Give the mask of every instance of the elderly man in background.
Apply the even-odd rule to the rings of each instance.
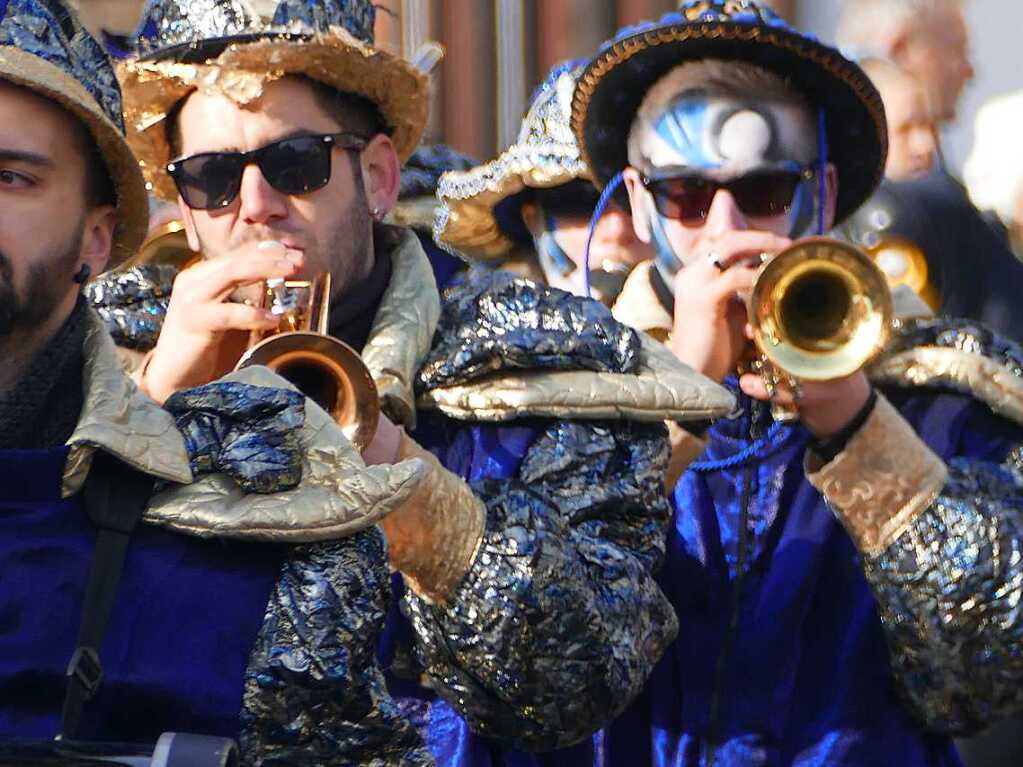
[[[871,56],[889,60],[917,79],[925,90],[933,120],[941,125],[955,120],[962,91],[975,74],[969,56],[969,37],[960,0],[845,0],[837,32],[837,43],[856,56]]]

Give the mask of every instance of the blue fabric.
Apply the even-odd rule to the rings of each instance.
[[[793,436],[764,464],[704,475],[688,472],[676,487],[674,532],[660,580],[680,619],[680,634],[652,676],[643,695],[612,725],[576,747],[537,756],[512,752],[475,736],[450,708],[413,683],[390,678],[392,692],[416,711],[415,719],[439,765],[463,767],[561,767],[651,765],[659,767],[734,766],[864,767],[886,763],[907,767],[953,767],[961,764],[950,739],[924,733],[897,699],[881,624],[854,545],[806,478],[802,467],[808,436],[798,425]],[[1001,460],[1023,434],[972,399],[952,394],[894,391],[886,394],[938,455]],[[450,468],[466,478],[509,476],[532,440],[529,428],[452,423],[436,415],[422,422],[416,436]],[[739,418],[719,421],[709,432],[708,458],[724,458],[742,449],[771,425],[766,416],[755,424],[748,407]],[[745,492],[749,498],[749,531],[742,594],[733,635],[729,638],[735,580],[740,559],[739,508]]]
[[[119,593],[101,652],[105,676],[99,695],[86,706],[80,733],[82,739],[139,742],[153,741],[162,731],[177,730],[236,737],[244,671],[284,555],[283,547],[198,540],[142,524],[131,540]],[[0,738],[50,738],[57,733],[64,690],[64,671],[76,644],[86,580],[93,554],[95,532],[77,498],[61,499],[59,489],[67,448],[35,451],[0,451]]]
[[[803,458],[809,435],[799,426],[765,462],[709,474],[687,472],[676,486],[674,531],[659,581],[679,616],[680,633],[653,674],[642,696],[613,724],[578,746],[545,754],[518,754],[474,735],[449,706],[413,681],[395,673],[400,644],[411,642],[411,632],[395,606],[381,650],[390,689],[419,728],[441,767],[621,767],[650,764],[659,767],[725,767],[872,767],[883,763],[908,767],[957,767],[961,764],[950,740],[922,732],[896,697],[882,626],[854,544],[803,473]],[[930,392],[896,390],[885,393],[938,455],[1001,460],[1012,446],[1023,441],[1023,432],[968,397]],[[414,437],[452,471],[469,480],[512,477],[537,434],[530,424],[503,425],[462,423],[423,413]],[[756,419],[748,398],[738,395],[743,406],[738,417],[718,421],[708,433],[707,460],[724,459],[744,449],[772,424],[764,408]],[[740,505],[746,492],[750,503],[742,595],[734,631],[730,633],[734,587],[740,559]],[[401,595],[400,578],[395,580],[396,604]]]

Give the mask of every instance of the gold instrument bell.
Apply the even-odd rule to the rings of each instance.
[[[763,357],[761,368],[770,387],[780,380],[798,381],[824,381],[847,377],[865,366],[887,345],[894,317],[889,285],[884,274],[872,258],[854,246],[834,239],[818,237],[799,241],[777,254],[761,267],[748,300],[748,309],[755,344]]]
[[[249,347],[236,365],[235,370],[254,365],[264,365],[283,377],[331,414],[349,440],[361,452],[372,442],[380,416],[379,396],[372,376],[356,351],[346,344],[328,335],[328,324],[331,278],[329,273],[323,273],[312,280],[270,280],[263,284],[261,307],[280,317],[279,327],[274,331],[254,331],[250,334]]]
[[[901,285],[905,285],[912,290],[935,312],[940,308],[940,299],[934,286],[929,280],[928,263],[922,250],[914,243],[906,239],[895,237],[883,237],[865,251],[877,264],[893,289]]]
[[[149,264],[161,264],[174,266],[182,270],[201,260],[201,255],[192,250],[188,244],[184,226],[181,221],[173,220],[159,226],[154,229],[140,247],[136,254],[117,268],[124,271],[132,267]]]
[[[269,281],[260,292],[260,306],[278,315],[280,322],[276,331],[250,333],[247,349],[235,366],[235,370],[254,365],[265,365],[293,384],[304,394],[325,409],[335,420],[351,443],[361,452],[371,443],[381,414],[378,393],[370,373],[355,350],[328,335],[330,291],[330,275],[325,273],[312,280]],[[119,266],[119,270],[150,264],[168,264],[183,270],[200,262],[203,257],[189,247],[181,221],[171,221],[154,230],[135,256]]]

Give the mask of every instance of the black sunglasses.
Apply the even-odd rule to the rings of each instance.
[[[166,168],[186,204],[192,209],[209,210],[227,207],[235,200],[239,192],[244,168],[255,162],[268,183],[279,192],[290,195],[304,194],[324,187],[331,178],[331,152],[335,147],[347,150],[361,151],[367,145],[367,139],[356,134],[341,132],[330,134],[301,136],[283,139],[249,152],[215,152],[199,154],[173,161]]]
[[[770,217],[789,213],[800,183],[810,180],[816,175],[812,169],[798,170],[760,170],[726,181],[720,181],[697,175],[683,175],[660,178],[642,177],[642,185],[652,194],[657,211],[663,216],[690,225],[698,225],[706,219],[717,192],[722,189],[727,190],[734,198],[738,207],[745,215],[753,217]]]

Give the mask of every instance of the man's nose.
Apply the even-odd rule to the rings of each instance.
[[[911,135],[911,146],[914,153],[919,156],[933,156],[937,150],[937,140],[934,130],[929,127],[922,126],[915,129]]]
[[[286,195],[273,188],[265,178],[257,165],[251,164],[244,168],[239,194],[240,202],[240,209],[239,216],[248,223],[264,223],[287,215]]]
[[[740,209],[733,195],[725,189],[720,189],[716,192],[704,223],[703,230],[705,235],[716,236],[725,234],[731,231],[744,230],[749,228],[748,221]]]

